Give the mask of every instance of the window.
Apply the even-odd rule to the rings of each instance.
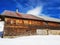
[[[41,21],[40,24],[40,26],[44,26],[45,24],[46,23]]]
[[[31,26],[32,22],[30,19],[28,22]]]
[[[48,24],[48,22],[43,22],[46,27]]]
[[[37,25],[39,25],[41,23],[38,21],[36,21]]]
[[[11,23],[10,21],[11,24],[16,24],[16,19],[11,19]]]
[[[23,22],[23,20],[21,19],[19,19],[19,23],[22,24]]]
[[[32,19],[31,23],[32,21],[32,25],[34,25],[34,21]]]
[[[23,24],[23,20],[19,19],[16,20],[16,25],[18,25],[21,24],[19,25]]]
[[[6,24],[10,24],[11,20],[10,18],[5,18],[5,20]]]
[[[19,25],[19,20],[16,20],[16,25]]]
[[[52,26],[57,27],[59,25],[56,23],[48,23],[49,26]]]
[[[24,24],[28,24],[28,20],[23,20],[24,22]]]

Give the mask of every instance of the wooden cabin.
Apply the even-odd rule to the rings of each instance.
[[[11,36],[19,36],[32,35],[50,35],[48,34],[56,35],[60,35],[60,22],[51,21],[47,21],[41,18],[37,17],[33,15],[27,14],[23,14],[10,11],[5,11],[1,14],[3,15],[0,15],[0,22],[3,21],[4,22],[4,26],[3,29],[4,27],[3,32],[3,37],[4,37],[8,36],[6,37]]]

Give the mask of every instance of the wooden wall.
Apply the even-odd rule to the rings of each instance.
[[[5,27],[4,27],[4,34],[5,36],[31,35],[36,33],[36,29],[35,28],[30,28],[31,27],[31,24],[32,26],[35,25],[32,22],[30,23],[31,20],[28,21],[28,20],[22,20],[23,19],[5,18]],[[33,24],[33,25],[32,24]]]
[[[5,23],[4,32],[4,36],[13,36],[26,35],[31,35],[36,34],[36,29],[42,29],[40,28],[47,29],[45,28],[49,29],[47,28],[51,27],[53,28],[54,27],[57,28],[55,27],[60,27],[60,24],[56,23],[47,22],[39,21],[31,20],[19,19],[9,18],[5,18]],[[60,29],[60,28],[59,28],[59,29]]]

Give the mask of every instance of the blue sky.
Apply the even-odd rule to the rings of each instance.
[[[47,16],[60,19],[60,0],[0,0],[0,13],[1,13],[5,10],[10,10],[15,11],[17,7],[19,10],[19,12],[23,13],[27,13],[28,11],[40,6],[42,6],[42,8],[41,13]]]

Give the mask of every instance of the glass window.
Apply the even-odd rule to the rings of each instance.
[[[23,20],[20,19],[19,22],[21,25],[23,22]]]
[[[10,24],[11,20],[10,18],[5,18],[5,20],[6,24]]]
[[[16,22],[17,25],[21,24],[19,25],[23,24],[23,20],[22,19],[17,19]]]
[[[28,22],[31,26],[32,22],[30,19]]]
[[[16,19],[11,19],[11,23],[10,21],[11,24],[16,24]]]
[[[57,27],[59,25],[56,23],[48,23],[49,26],[52,26]]]
[[[28,24],[28,20],[23,20],[24,22],[24,24]]]
[[[43,22],[40,22],[40,25],[43,26],[45,25],[45,22],[41,21]]]
[[[40,24],[36,22],[38,21],[33,21],[34,26],[35,25],[36,25]]]
[[[19,25],[19,20],[16,20],[16,24]]]
[[[34,26],[34,21],[33,20],[31,21]]]

